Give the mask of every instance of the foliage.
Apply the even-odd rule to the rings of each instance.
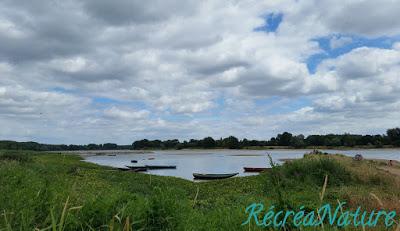
[[[285,178],[297,182],[301,182],[309,184],[320,185],[324,184],[324,176],[326,175],[330,176],[329,181],[329,186],[339,186],[354,183],[353,178],[350,172],[342,165],[337,161],[331,158],[327,157],[314,157],[312,158],[306,158],[291,162],[288,163],[282,167],[281,171]]]
[[[400,128],[395,128],[391,129],[388,129],[387,131],[387,135],[392,143],[397,146],[400,146]]]
[[[21,150],[44,151],[63,151],[86,150],[115,150],[132,149],[132,145],[119,145],[111,143],[99,144],[77,145],[68,145],[60,144],[62,145],[46,144],[42,144],[35,142],[25,142],[7,141],[0,141],[0,150]]]
[[[288,132],[284,132],[268,140],[249,140],[245,138],[241,140],[233,136],[222,138],[215,140],[211,137],[206,137],[200,140],[192,139],[182,142],[177,139],[165,140],[147,140],[149,139],[138,140],[129,145],[119,145],[112,143],[80,145],[59,145],[41,144],[33,142],[0,141],[0,149],[17,150],[52,151],[62,151],[67,150],[71,151],[78,150],[113,150],[134,149],[138,150],[147,149],[200,149],[221,148],[236,149],[245,148],[282,147],[302,148],[319,146],[320,147],[353,147],[357,146],[364,147],[372,147],[379,148],[390,145],[393,146],[400,146],[400,128],[387,129],[387,135],[366,135],[344,134],[310,135],[305,138],[303,134],[295,135]]]

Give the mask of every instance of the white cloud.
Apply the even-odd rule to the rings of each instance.
[[[14,39],[23,38],[25,35],[25,33],[18,28],[14,23],[8,20],[2,20],[0,17],[0,33],[12,39]]]
[[[195,137],[210,135],[240,135],[264,137],[283,130],[308,131],[308,125],[316,132],[322,131],[321,125],[329,123],[331,115],[338,127],[326,126],[325,130],[343,127],[356,131],[369,130],[368,126],[357,124],[356,117],[370,124],[376,119],[383,126],[396,126],[392,119],[392,114],[398,114],[399,68],[399,43],[394,44],[392,49],[359,48],[336,58],[324,61],[319,65],[315,74],[308,73],[306,58],[321,51],[315,38],[334,35],[330,42],[331,49],[339,48],[351,42],[351,35],[373,37],[400,35],[400,23],[396,21],[399,5],[396,1],[384,0],[378,4],[374,1],[351,1],[344,3],[333,1],[214,1],[190,2],[173,0],[149,2],[129,1],[87,1],[83,3],[73,0],[69,1],[45,1],[39,3],[4,1],[0,4],[0,118],[7,129],[0,131],[0,138],[28,139],[38,137],[41,141],[66,142],[106,141],[127,142],[137,138]],[[257,32],[253,29],[266,24],[262,17],[270,13],[283,13],[283,20],[275,33]],[[298,100],[303,97],[310,99],[303,107],[294,106],[283,112],[273,112],[284,103]],[[108,103],[95,102],[97,98],[109,98]],[[257,104],[257,100],[272,101],[267,105]],[[26,132],[12,133],[19,129]]]
[[[391,50],[375,48],[368,48],[364,47],[352,51],[335,59],[325,61],[321,66],[317,73],[320,75],[328,74],[334,76],[338,83],[338,89],[330,94],[319,96],[315,101],[315,110],[322,112],[342,112],[345,117],[352,118],[374,118],[377,120],[386,120],[394,113],[398,113],[400,102],[399,88],[400,78],[399,74],[400,68],[400,52],[396,50]]]
[[[126,119],[141,120],[147,118],[150,113],[149,111],[145,110],[140,110],[122,109],[114,106],[110,108],[105,110],[104,109],[104,114],[107,118],[108,117],[116,119],[121,119],[125,120]]]
[[[0,114],[18,117],[19,116],[25,116],[35,118],[41,117],[43,115],[48,115],[52,116],[57,115],[66,115],[66,112],[71,113],[81,107],[87,105],[90,101],[70,95],[52,92],[42,92],[30,90],[18,85],[12,86],[0,86]]]

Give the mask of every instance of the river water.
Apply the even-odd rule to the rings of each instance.
[[[297,150],[283,150],[183,150],[153,151],[150,153],[126,152],[111,151],[116,156],[100,155],[85,155],[85,161],[102,165],[116,167],[124,167],[127,165],[139,166],[146,165],[176,165],[177,169],[155,170],[151,170],[146,173],[151,174],[178,177],[191,180],[193,179],[193,173],[227,173],[238,172],[240,176],[247,176],[255,173],[243,173],[243,167],[270,167],[269,161],[267,155],[270,154],[274,162],[278,163],[282,163],[282,159],[302,158],[305,153],[312,151],[307,149]],[[364,149],[360,150],[320,150],[329,153],[340,153],[349,156],[353,156],[356,154],[361,154],[368,159],[390,159],[400,161],[400,149]],[[137,160],[138,163],[131,163],[131,160]]]

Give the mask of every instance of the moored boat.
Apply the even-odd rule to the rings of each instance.
[[[268,170],[270,168],[258,167],[244,167],[244,171],[247,172],[260,172]]]
[[[194,180],[195,179],[202,179],[206,180],[221,179],[229,178],[234,176],[238,175],[238,173],[234,173],[220,174],[205,174],[197,173],[193,173]]]
[[[163,169],[176,169],[176,166],[174,165],[146,165],[145,167],[150,170]]]
[[[145,171],[147,171],[148,168],[145,166],[125,166],[132,170],[136,172]]]

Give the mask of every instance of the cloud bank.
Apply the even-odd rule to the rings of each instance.
[[[400,73],[400,22],[396,20],[400,5],[393,0],[373,1],[278,1],[184,1],[174,0],[145,2],[128,0],[114,1],[99,0],[79,1],[75,0],[30,2],[5,0],[0,3],[0,127],[0,139],[29,140],[51,143],[75,143],[106,142],[129,143],[140,138],[195,138],[232,135],[251,138],[268,138],[278,132],[287,131],[304,134],[333,132],[382,133],[389,127],[400,126]],[[329,38],[326,46],[320,42],[322,38]],[[310,65],[316,66],[315,71],[310,70]]]

